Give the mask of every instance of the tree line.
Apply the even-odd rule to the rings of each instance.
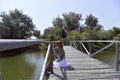
[[[34,24],[33,23],[32,19],[27,15],[25,14],[23,14],[23,12],[16,9],[14,10],[10,10],[8,14],[6,12],[2,12],[0,15],[0,16],[2,19],[0,22],[0,39],[27,39],[32,37],[30,36],[36,36],[34,37],[40,38],[41,35],[39,30],[36,29]]]
[[[63,39],[72,40],[120,40],[120,28],[116,27],[111,28],[113,29],[108,30],[104,30],[104,26],[100,24],[99,25],[99,21],[98,18],[94,16],[91,14],[87,15],[87,17],[85,19],[82,18],[82,14],[77,13],[73,12],[68,12],[70,13],[66,13],[62,14],[62,18],[60,17],[59,16],[54,19],[53,20],[52,22],[53,26],[51,27],[49,27],[44,30],[44,35],[43,33],[42,37],[49,40],[59,40],[65,38]],[[80,23],[84,20],[84,25]]]
[[[77,13],[73,12],[64,13],[63,12],[62,17],[58,16],[57,17],[53,19],[52,24],[53,24],[52,26],[45,29],[43,34],[42,36],[40,30],[37,30],[31,18],[27,15],[17,9],[14,10],[10,10],[8,14],[6,12],[2,12],[0,15],[1,18],[2,16],[2,20],[0,20],[0,39],[27,39],[32,37],[30,36],[35,36],[37,38],[42,38],[44,39],[53,41],[54,40],[59,40],[63,39],[72,40],[120,40],[120,28],[116,27],[111,28],[113,29],[108,30],[104,30],[104,26],[100,24],[99,23],[99,19],[91,14],[87,15],[86,18],[82,18],[82,14]]]
[[[34,36],[39,39],[41,38],[47,40],[51,41],[60,40],[64,40],[62,39],[69,40],[120,40],[120,28],[116,27],[112,27],[114,28],[108,30],[104,30],[104,26],[100,24],[99,23],[99,19],[91,14],[87,15],[86,18],[82,18],[82,14],[77,13],[73,12],[64,13],[63,12],[62,17],[58,16],[53,19],[52,22],[53,25],[52,26],[45,29],[43,34],[41,36],[41,34],[40,30],[37,30],[31,18],[27,15],[17,9],[13,10],[10,10],[8,14],[6,12],[2,12],[0,15],[2,18],[0,21],[0,39],[28,39],[32,37],[30,36]],[[104,46],[108,44],[109,43],[92,43],[91,46],[92,46],[92,50],[93,52],[98,50]],[[33,47],[35,46],[31,47],[37,49],[39,48],[39,45],[36,46],[38,47]],[[88,49],[88,44],[85,43],[85,45]],[[43,48],[44,46],[41,46],[41,50]]]

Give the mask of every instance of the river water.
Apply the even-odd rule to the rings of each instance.
[[[101,51],[103,52],[99,54],[96,56],[97,59],[109,65],[113,68],[115,69],[116,65],[116,61],[115,63],[116,59],[116,56],[115,49],[111,49],[111,48],[105,51]],[[120,71],[120,66],[119,69]]]
[[[0,80],[38,80],[39,76],[41,72],[42,67],[44,60],[44,55],[40,52],[28,52],[26,53],[20,53],[22,54],[6,57],[0,57]],[[114,69],[115,67],[115,54],[114,50],[113,50],[106,52],[107,51],[103,52],[101,53],[103,54],[99,54],[95,57],[105,63],[111,65]]]
[[[6,57],[0,57],[0,80],[36,80],[38,79],[41,72],[42,67],[44,60],[44,55],[40,52],[26,52],[28,53],[24,53],[17,55]]]

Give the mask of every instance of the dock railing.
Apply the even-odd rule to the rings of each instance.
[[[78,47],[76,46],[80,44],[88,55],[91,57],[93,57],[97,54],[106,49],[110,47],[114,44],[115,44],[115,48],[116,58],[115,57],[116,61],[115,59],[116,67],[116,71],[119,71],[119,67],[120,59],[119,61],[120,51],[120,41],[115,41],[101,40],[89,40],[85,41],[67,41],[63,42],[66,44],[64,45],[70,45],[76,48]],[[44,62],[41,73],[39,79],[40,80],[44,80],[45,77],[51,75],[49,74],[53,73],[53,56],[52,43],[55,41],[53,41],[49,42],[49,43],[47,51]],[[109,44],[97,51],[93,53],[91,51],[92,47],[91,46],[92,43],[98,43],[96,42],[105,43],[111,43]],[[84,44],[84,43],[88,43],[89,47],[87,49],[86,46]]]
[[[52,43],[49,43],[47,51],[43,65],[42,70],[40,75],[39,80],[45,80],[45,78],[49,77],[49,74],[52,73],[53,73],[53,57],[51,49],[52,51],[51,47],[52,49]]]
[[[115,44],[115,62],[116,64],[115,65],[116,71],[120,71],[119,69],[120,63],[120,57],[119,59],[120,55],[120,41],[116,40],[88,40],[84,41],[86,40],[82,41],[83,40],[79,41],[69,41],[69,44],[75,48],[77,48],[77,45],[83,46],[82,47],[87,54],[91,57],[93,57],[97,54],[98,54],[102,51],[110,47],[114,44]],[[93,53],[91,49],[92,49],[92,45],[91,47],[92,43],[110,43],[99,50],[97,50],[97,51]],[[84,43],[88,43],[88,47],[87,49]],[[67,43],[68,43],[68,42],[67,41]],[[77,43],[77,44],[76,45],[76,43]]]
[[[46,54],[45,58],[41,72],[39,79],[40,80],[46,80],[49,76],[49,75],[53,73],[53,59],[54,61],[53,54],[53,45],[54,41],[49,41],[49,43]],[[48,42],[47,41],[47,43],[48,43]]]

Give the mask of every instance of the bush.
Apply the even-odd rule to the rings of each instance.
[[[80,31],[76,30],[72,30],[74,31],[70,31],[67,36],[67,39],[70,40],[80,40],[81,39],[80,35]]]

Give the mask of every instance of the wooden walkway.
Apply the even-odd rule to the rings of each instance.
[[[120,80],[120,72],[116,72],[114,68],[113,70],[112,67],[96,59],[92,58],[85,54],[79,51],[74,48],[69,46],[65,46],[64,49],[66,53],[66,58],[67,62],[71,65],[69,67],[64,69],[65,68],[54,68],[54,74],[50,74],[50,76],[49,80]]]

